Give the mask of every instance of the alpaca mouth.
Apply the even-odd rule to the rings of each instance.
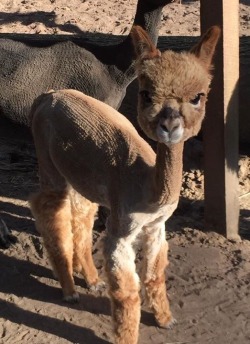
[[[157,125],[156,134],[159,142],[167,144],[174,144],[179,142],[183,139],[184,129],[182,125],[179,125],[179,126],[172,129],[173,130],[168,130],[165,126],[160,123]]]

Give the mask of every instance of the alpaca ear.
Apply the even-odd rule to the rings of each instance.
[[[217,26],[212,26],[201,38],[200,42],[192,48],[190,52],[197,56],[208,69],[210,68],[212,60],[215,50],[217,43],[220,37],[221,29]]]
[[[157,58],[161,56],[161,53],[155,46],[146,32],[139,26],[133,26],[131,33],[132,40],[137,58],[141,60]]]

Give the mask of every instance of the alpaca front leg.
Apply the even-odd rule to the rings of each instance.
[[[73,237],[71,227],[71,211],[70,202],[68,198],[67,192],[57,192],[52,191],[48,192],[42,192],[33,196],[30,202],[32,212],[36,220],[36,228],[42,235],[45,247],[46,247],[53,270],[61,285],[65,301],[72,302],[78,301],[79,297],[78,293],[76,292],[73,277]]]
[[[159,326],[168,328],[172,326],[175,321],[172,316],[167,296],[165,280],[165,270],[168,264],[168,244],[165,238],[165,226],[163,225],[159,228],[145,228],[145,235],[143,258],[143,283],[145,288],[147,301],[155,316],[157,322]]]
[[[110,236],[106,239],[105,248],[106,269],[109,282],[109,291],[111,299],[115,336],[115,344],[136,344],[138,341],[138,336],[140,316],[139,279],[135,269],[135,255],[133,250],[131,244],[126,241],[126,239],[118,239]]]

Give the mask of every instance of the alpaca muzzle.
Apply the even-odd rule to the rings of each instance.
[[[157,135],[160,141],[160,142],[168,144],[171,143],[178,143],[183,137],[184,128],[183,127],[183,121],[178,111],[169,107],[165,107],[160,116],[159,122],[157,128]]]

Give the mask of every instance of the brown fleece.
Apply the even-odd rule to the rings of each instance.
[[[171,204],[178,201],[180,192],[182,177],[182,165],[183,141],[180,143],[168,146],[158,143],[157,150],[157,157],[155,173],[155,199],[157,199],[160,205],[165,204]],[[166,168],[162,168],[162,166],[166,166]]]
[[[138,340],[138,333],[140,318],[140,306],[139,285],[135,279],[135,275],[128,271],[114,271],[107,269],[107,273],[109,281],[109,291],[111,299],[113,320],[114,321],[115,343],[120,344],[136,344]]]
[[[71,208],[69,199],[67,193],[63,192],[40,192],[32,197],[30,203],[32,212],[36,219],[36,228],[42,235],[45,246],[48,252],[51,263],[55,273],[59,280],[63,291],[64,297],[72,296],[75,292],[73,277],[73,239],[71,223]]]
[[[71,221],[73,236],[74,253],[73,254],[73,266],[74,270],[80,272],[84,276],[86,281],[88,285],[92,286],[98,284],[100,281],[98,277],[98,273],[93,261],[92,252],[92,230],[94,222],[94,217],[96,213],[98,208],[96,204],[89,201],[73,190],[71,190],[70,195],[71,203],[72,219]]]
[[[173,320],[166,291],[165,278],[165,270],[169,262],[167,257],[168,253],[168,246],[166,242],[163,242],[160,250],[155,260],[154,267],[153,272],[152,270],[151,278],[144,281],[147,297],[148,304],[153,311],[155,317],[158,324],[163,327],[167,327],[171,322]]]

